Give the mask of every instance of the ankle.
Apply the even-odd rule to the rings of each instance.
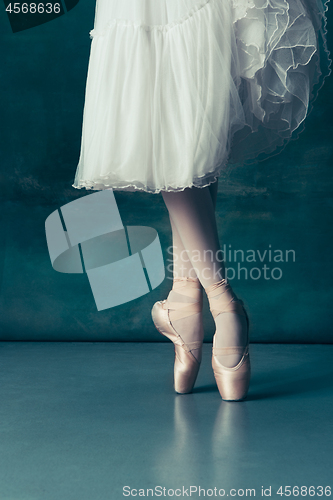
[[[205,290],[208,300],[210,309],[214,319],[215,320],[218,315],[223,312],[230,312],[236,308],[238,309],[237,298],[232,289],[231,286],[226,279],[222,279],[210,286],[205,288]]]
[[[203,288],[200,282],[197,278],[183,277],[175,277],[173,280],[173,284],[168,296],[168,301],[175,302],[186,302],[191,303],[196,302],[200,302],[202,307],[203,295]]]
[[[198,278],[183,276],[174,276],[173,279],[173,288],[181,287],[181,283],[184,286],[189,286],[191,287],[200,289],[202,292],[203,288],[202,285],[199,279]]]
[[[204,288],[205,291],[208,297],[208,299],[217,295],[218,294],[217,290],[221,293],[222,293],[226,292],[232,294],[234,297],[234,293],[231,286],[229,282],[226,278],[224,278],[214,283],[209,286]]]

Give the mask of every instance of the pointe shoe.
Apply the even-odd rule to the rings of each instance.
[[[174,388],[177,393],[183,394],[190,393],[194,386],[199,371],[200,363],[191,351],[194,350],[199,350],[201,360],[202,341],[197,341],[185,343],[181,336],[175,329],[171,323],[169,316],[169,310],[173,310],[173,320],[181,319],[192,315],[202,311],[202,294],[200,294],[200,299],[195,302],[173,302],[166,300],[156,302],[153,307],[151,312],[153,321],[157,329],[160,333],[168,338],[174,343],[175,351],[174,374]],[[181,294],[194,298],[198,298],[198,291],[201,287],[199,280],[195,278],[188,278],[174,278],[173,290]],[[202,316],[200,316],[200,338],[203,338],[203,329]]]
[[[251,370],[249,350],[249,320],[242,301],[236,298],[229,284],[224,279],[205,289],[208,297],[211,312],[214,319],[220,314],[230,312],[245,316],[247,324],[247,341],[245,347],[234,346],[219,348],[216,347],[216,331],[213,339],[212,365],[219,392],[223,400],[230,401],[239,401],[244,399],[247,394],[250,382]],[[241,354],[242,357],[236,366],[232,367],[223,366],[218,360],[216,356],[228,354]],[[222,293],[217,301],[213,298]]]

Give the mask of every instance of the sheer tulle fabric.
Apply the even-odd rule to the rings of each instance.
[[[204,187],[215,181],[228,162],[240,161],[271,153],[288,141],[304,120],[317,90],[329,71],[330,60],[326,45],[326,4],[321,0],[161,0],[97,0],[87,80],[80,156],[73,187],[98,190],[108,188],[132,191],[139,190],[156,193],[162,191],[179,191],[191,186]]]

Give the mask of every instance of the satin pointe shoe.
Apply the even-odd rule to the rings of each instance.
[[[174,375],[174,388],[177,393],[183,394],[190,393],[194,386],[199,371],[200,363],[197,358],[193,355],[192,351],[199,353],[201,358],[203,338],[203,328],[202,315],[199,316],[199,337],[201,340],[185,343],[181,335],[174,328],[170,320],[169,311],[172,311],[172,319],[173,321],[187,317],[201,312],[203,302],[201,285],[198,279],[183,277],[181,278],[174,278],[172,290],[178,293],[195,299],[195,302],[173,302],[168,299],[156,302],[153,307],[151,312],[153,321],[155,326],[160,333],[168,338],[173,342],[175,350]]]
[[[213,338],[212,367],[219,392],[223,400],[230,401],[239,401],[244,399],[247,394],[250,382],[251,370],[249,350],[249,320],[242,301],[236,298],[229,284],[224,279],[205,289],[210,305],[210,309],[214,319],[220,314],[228,312],[233,312],[240,315],[245,316],[247,327],[247,341],[244,347],[234,346],[219,348],[216,347],[216,331]],[[216,357],[220,355],[236,354],[243,355],[235,367],[227,367],[222,365]],[[217,295],[221,295],[218,299],[214,299]]]

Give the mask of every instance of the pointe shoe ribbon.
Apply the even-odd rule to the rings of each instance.
[[[202,349],[202,341],[195,341],[185,343],[180,334],[176,331],[171,323],[168,311],[172,311],[173,321],[187,317],[202,312],[202,294],[198,292],[201,288],[199,280],[192,278],[174,278],[173,290],[197,300],[196,302],[188,303],[165,300],[156,302],[152,309],[152,318],[155,326],[159,332],[168,338],[174,343],[175,351],[174,376],[174,388],[177,393],[185,394],[191,392],[195,383],[199,369],[200,364],[191,351],[197,349]],[[201,337],[203,338],[203,330],[202,317],[199,318],[202,333]]]
[[[205,289],[207,295],[209,300],[210,309],[214,319],[220,314],[226,312],[234,312],[241,315],[245,316],[246,314],[243,307],[243,302],[236,297],[230,286],[224,278],[218,282],[212,285]],[[218,299],[215,299],[218,295]]]

